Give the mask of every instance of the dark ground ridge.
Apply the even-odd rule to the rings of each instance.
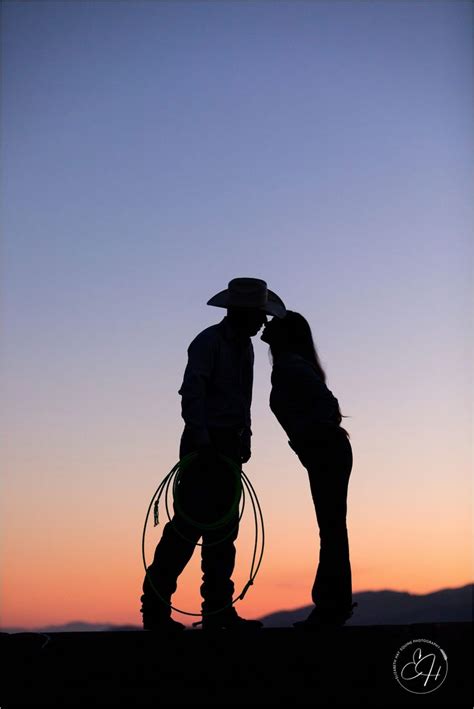
[[[334,631],[303,632],[292,628],[266,628],[252,632],[188,630],[164,636],[150,631],[136,631],[0,634],[0,639],[4,668],[0,702],[2,708],[48,704],[76,705],[132,703],[140,705],[185,704],[440,704],[472,707],[472,622],[399,625],[347,626]],[[394,676],[393,662],[397,652],[406,642],[421,638],[437,643],[448,656],[448,673],[443,684],[432,693],[424,695],[412,694],[400,686]]]

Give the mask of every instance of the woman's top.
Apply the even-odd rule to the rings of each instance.
[[[338,401],[323,381],[312,363],[296,353],[288,352],[282,352],[274,360],[271,378],[272,388],[270,396],[270,408],[285,431],[289,439],[289,443],[292,448],[312,442],[322,433],[339,428],[340,421]]]

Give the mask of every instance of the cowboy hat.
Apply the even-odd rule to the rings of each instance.
[[[234,307],[251,308],[255,308],[280,318],[286,317],[286,309],[282,300],[272,291],[268,289],[265,281],[257,278],[234,278],[228,284],[228,288],[214,295],[207,303],[207,305],[228,308]]]

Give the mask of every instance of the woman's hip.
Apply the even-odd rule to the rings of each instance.
[[[334,469],[338,470],[342,473],[349,475],[352,469],[353,461],[352,446],[346,434],[341,429],[334,431],[328,432],[323,437],[319,432],[313,438],[298,442],[292,441],[287,441],[297,455],[304,467],[318,470],[329,469]]]

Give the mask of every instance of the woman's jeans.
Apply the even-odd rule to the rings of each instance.
[[[353,461],[351,444],[343,431],[338,428],[328,432],[316,433],[310,444],[301,444],[289,443],[308,472],[311,491],[319,527],[320,543],[319,563],[312,591],[312,601],[321,610],[331,612],[343,612],[351,610],[352,596],[352,586],[347,527],[346,522],[348,484]]]

